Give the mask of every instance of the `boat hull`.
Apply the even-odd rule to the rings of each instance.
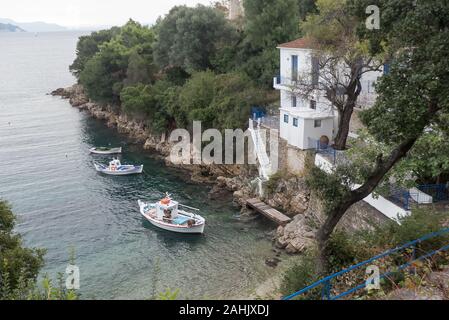
[[[190,227],[186,226],[181,226],[169,224],[159,220],[155,219],[145,212],[144,208],[146,204],[139,200],[138,202],[140,208],[140,212],[144,218],[148,221],[154,226],[164,230],[177,233],[190,234],[203,234],[204,232],[205,226],[205,222],[202,222],[201,224]]]
[[[122,149],[121,147],[119,148],[113,148],[109,150],[105,151],[100,150],[97,148],[92,148],[88,151],[93,154],[104,155],[121,154],[122,153]]]
[[[171,226],[162,224],[156,221],[145,215],[144,216],[152,225],[164,230],[172,232],[188,234],[203,234],[204,232],[205,225],[190,227],[192,228],[178,228]]]
[[[139,166],[121,166],[121,169],[115,170],[116,171],[111,170],[107,167],[102,166],[97,164],[94,164],[97,171],[103,174],[115,176],[121,176],[137,174],[141,174],[143,171],[143,165]]]

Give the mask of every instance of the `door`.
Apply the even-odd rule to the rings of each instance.
[[[292,81],[297,81],[298,79],[298,57],[297,55],[293,55],[292,58]]]

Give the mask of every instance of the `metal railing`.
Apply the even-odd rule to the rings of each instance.
[[[324,156],[335,166],[339,164],[343,164],[348,162],[348,160],[345,156],[343,151],[337,150],[328,144],[323,143],[319,140],[317,140],[309,138],[308,140],[308,144],[310,149],[315,149],[318,155],[319,154],[320,154]]]
[[[449,228],[447,228],[436,232],[428,234],[416,240],[412,241],[394,249],[385,252],[365,261],[352,266],[334,274],[324,278],[297,292],[283,298],[282,300],[291,300],[310,292],[311,290],[322,287],[321,296],[322,300],[337,300],[352,294],[360,290],[365,288],[367,284],[366,281],[348,290],[341,293],[332,294],[332,285],[331,281],[341,276],[365,266],[369,266],[376,261],[394,254],[402,252],[410,248],[412,252],[410,261],[395,268],[395,270],[388,271],[380,275],[380,279],[385,279],[397,272],[402,271],[413,265],[415,263],[429,258],[441,252],[448,251],[449,249],[449,244],[446,245],[438,249],[427,252],[417,258],[417,249],[418,245],[428,240],[445,235],[449,235]]]
[[[280,126],[280,116],[278,115],[276,116],[265,116],[261,118],[260,119],[260,124],[265,126],[271,129],[274,129],[279,130]]]
[[[449,201],[449,186],[444,184],[435,184],[431,185],[422,185],[418,186],[418,189],[423,192],[433,197],[434,202]]]
[[[416,199],[420,198],[420,193],[413,193],[408,190],[406,190],[399,188],[393,188],[390,192],[389,198],[395,203],[404,209],[408,211],[412,210],[412,204],[417,203]]]

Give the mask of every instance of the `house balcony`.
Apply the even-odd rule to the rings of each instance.
[[[296,81],[292,80],[292,78],[284,77],[277,75],[279,76],[274,77],[273,80],[273,87],[277,90],[290,90],[296,85]]]

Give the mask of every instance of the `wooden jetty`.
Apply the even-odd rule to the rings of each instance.
[[[283,214],[282,213],[266,204],[256,197],[255,199],[251,199],[247,200],[247,206],[262,214],[271,220],[278,224],[283,226],[291,222],[291,218]]]

